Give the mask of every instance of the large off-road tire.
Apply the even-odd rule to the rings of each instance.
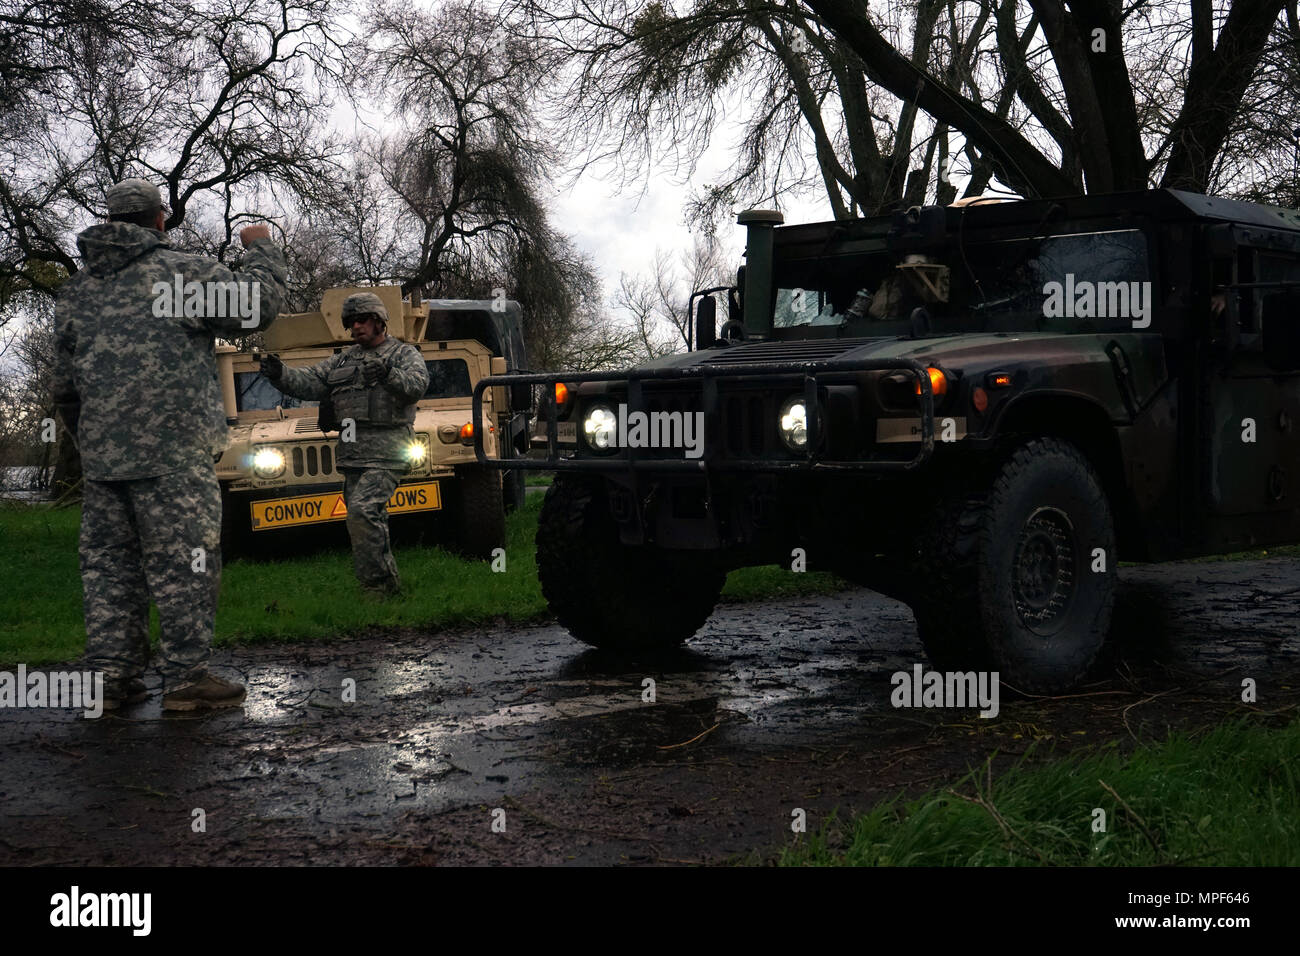
[[[998,670],[1001,679],[1015,689],[1038,694],[1058,693],[1071,687],[1087,672],[1106,640],[1114,597],[1115,540],[1111,508],[1095,471],[1079,449],[1057,438],[1033,439],[1016,448],[994,472],[991,484],[948,495],[920,539],[918,574],[923,583],[913,603],[919,634],[934,667],[940,670]]]
[[[506,536],[500,472],[479,465],[469,465],[456,468],[456,512],[454,521],[456,550],[468,558],[479,560],[490,560],[494,549],[505,547]]]
[[[576,639],[596,647],[619,651],[653,650],[675,647],[696,633],[713,611],[727,575],[708,552],[667,551],[621,545],[601,481],[556,474],[542,506],[536,538],[538,575],[549,608]]]

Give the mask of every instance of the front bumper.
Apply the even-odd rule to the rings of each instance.
[[[929,376],[922,364],[906,359],[860,360],[831,360],[816,362],[778,362],[723,366],[699,365],[676,368],[565,374],[546,373],[493,376],[479,380],[473,393],[474,449],[479,463],[499,468],[599,472],[707,473],[716,471],[801,472],[855,471],[862,472],[909,472],[923,465],[934,453],[934,397]],[[580,438],[577,452],[564,457],[558,445],[558,411],[553,401],[543,402],[547,428],[546,458],[489,459],[482,442],[482,397],[487,388],[520,384],[543,385],[548,399],[558,381],[570,386],[597,381],[625,387],[626,414],[652,412],[647,393],[661,394],[666,390],[686,399],[689,407],[703,414],[703,454],[696,459],[666,457],[634,446],[599,455],[584,447]],[[830,388],[843,388],[845,374],[902,371],[914,377],[920,386],[919,448],[911,458],[898,460],[893,449],[883,450],[873,443],[857,455],[836,458],[824,457],[819,399]],[[724,413],[728,400],[741,392],[777,395],[801,388],[807,412],[807,450],[804,454],[756,455],[736,451]]]
[[[228,506],[239,509],[241,524],[245,519],[253,532],[274,531],[346,520],[346,507],[343,501],[343,488],[335,483],[248,491],[228,490]],[[443,509],[442,485],[440,479],[423,476],[406,479],[399,483],[387,505],[389,517]]]

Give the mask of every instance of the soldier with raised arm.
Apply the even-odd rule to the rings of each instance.
[[[400,580],[390,543],[387,506],[401,475],[410,469],[408,454],[414,440],[415,402],[423,396],[429,381],[429,372],[419,351],[387,333],[388,310],[374,293],[359,293],[349,296],[342,305],[342,323],[351,333],[356,344],[309,368],[288,368],[274,355],[262,359],[262,372],[285,394],[309,400],[330,399],[339,428],[338,466],[345,476],[344,499],[357,579],[368,593],[385,598],[400,593]]]
[[[77,236],[83,267],[65,286],[56,305],[55,401],[81,453],[84,481],[80,550],[87,638],[85,664],[105,674],[105,709],[145,698],[150,597],[159,609],[165,710],[186,710],[239,706],[247,689],[207,671],[222,567],[220,549],[221,498],[213,463],[226,445],[226,425],[218,388],[214,341],[265,329],[277,315],[285,295],[286,263],[265,225],[247,226],[239,236],[247,251],[241,268],[233,271],[214,259],[172,251],[165,234],[165,216],[158,188],[143,179],[127,179],[107,191],[108,222],[92,226]]]

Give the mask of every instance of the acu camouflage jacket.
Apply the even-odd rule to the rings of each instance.
[[[347,432],[340,432],[336,462],[340,468],[380,467],[400,471],[408,469],[407,449],[413,440],[414,403],[422,397],[428,385],[429,374],[422,356],[414,347],[389,335],[384,342],[370,351],[388,365],[389,373],[385,380],[367,389],[360,381],[360,367],[366,351],[361,345],[353,345],[313,366],[304,368],[285,367],[283,377],[275,385],[286,394],[308,400],[333,399],[338,420],[351,418],[356,422],[355,433],[349,442]]]
[[[172,251],[163,232],[126,223],[112,222],[91,226],[77,237],[84,267],[66,284],[56,304],[55,402],[80,448],[84,476],[89,480],[130,480],[164,475],[220,453],[228,443],[227,428],[219,390],[214,349],[215,339],[245,335],[268,327],[279,312],[286,293],[286,266],[283,254],[268,238],[252,242],[239,269],[233,271],[214,259]]]

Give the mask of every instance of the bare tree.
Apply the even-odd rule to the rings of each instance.
[[[129,176],[142,176],[160,185],[169,210],[166,222],[174,246],[227,258],[235,254],[234,234],[245,223],[242,208],[284,209],[294,197],[309,195],[337,169],[338,147],[321,125],[347,59],[335,13],[337,0],[55,0],[0,0],[0,295],[0,317],[11,298],[31,293],[50,298],[78,268],[74,234],[103,216],[106,187]],[[60,442],[57,482],[72,483],[79,468],[71,442]],[[30,395],[24,414],[37,414],[44,399]]]
[[[1090,192],[1145,188],[1154,180],[1165,186],[1205,191],[1215,157],[1221,152],[1248,89],[1257,79],[1262,57],[1276,31],[1285,0],[1228,0],[1216,17],[1213,0],[1125,5],[1111,0],[1041,0],[1027,0],[1047,45],[1043,66],[1034,72],[1042,98],[1023,88],[1016,91],[1032,115],[1063,151],[1066,140],[1082,171],[1084,188]],[[1016,128],[935,71],[905,59],[873,21],[863,0],[803,0],[807,8],[861,59],[869,79],[897,97],[912,100],[938,121],[960,132],[995,164],[1000,179],[1029,196],[1045,196],[1075,191],[1068,157],[1057,156],[1029,131]],[[1186,66],[1177,71],[1179,92],[1167,121],[1150,125],[1155,116],[1144,110],[1126,58],[1126,42],[1134,37],[1133,15],[1145,8],[1158,12],[1162,45],[1186,48]],[[1004,66],[1022,71],[1024,62],[1003,44]],[[1017,16],[1018,4],[1003,17]]]
[[[725,109],[741,109],[743,133],[734,164],[723,180],[704,189],[689,206],[690,218],[709,228],[739,204],[778,204],[783,196],[822,194],[835,218],[875,213],[950,192],[949,127],[928,121],[911,97],[890,102],[871,84],[857,55],[795,0],[759,4],[750,0],[697,0],[685,9],[639,0],[531,0],[530,13],[536,29],[577,59],[574,80],[561,99],[569,138],[584,145],[588,163],[614,158],[627,173],[639,173],[653,154],[666,148],[690,167],[712,146]],[[977,86],[975,58],[992,33],[991,7],[940,0],[923,0],[909,7],[911,18],[895,17],[883,27],[914,64],[938,70],[958,85]]]
[[[1232,118],[1225,146],[1214,159],[1208,191],[1238,196],[1247,200],[1300,208],[1300,100],[1294,93],[1300,86],[1300,16],[1297,12],[1297,0],[1290,0],[1285,7],[1283,21],[1262,55],[1261,64],[1254,81],[1247,89],[1240,108]]]
[[[489,298],[501,293],[521,301],[530,362],[535,367],[607,367],[632,354],[632,336],[602,315],[599,281],[591,264],[551,222],[545,206],[549,170],[558,167],[563,154],[540,121],[536,95],[558,65],[558,54],[520,35],[516,25],[479,3],[454,0],[429,11],[381,0],[369,8],[352,78],[392,120],[383,131],[351,143],[349,169],[335,183],[323,185],[304,205],[304,218],[320,241],[334,250],[354,281],[389,282],[436,297]]]
[[[0,332],[0,465],[40,466],[38,487],[47,487],[51,470],[57,461],[57,440],[62,430],[61,422],[56,422],[51,392],[54,356],[53,304],[49,297],[28,290],[13,295],[0,318],[6,330]],[[11,322],[18,315],[19,321]]]
[[[622,274],[613,304],[630,316],[640,342],[640,351],[646,360],[692,347],[691,336],[690,298],[693,291],[726,285],[731,281],[717,245],[708,234],[698,237],[691,250],[680,252],[676,267],[669,252],[657,249],[649,276]]]
[[[1267,153],[1265,180],[1275,182],[1291,154],[1297,42],[1295,0],[992,0],[906,0],[869,6],[864,0],[601,0],[524,0],[536,29],[578,59],[573,83],[564,97],[572,138],[583,143],[589,162],[613,158],[637,174],[655,150],[670,149],[691,166],[711,147],[725,109],[741,109],[744,136],[731,171],[693,199],[691,217],[711,224],[741,204],[777,203],[783,195],[822,193],[835,218],[875,213],[925,200],[947,202],[956,197],[956,177],[966,178],[965,196],[983,193],[993,181],[1031,197],[1164,186],[1204,190],[1240,179],[1238,156],[1252,158],[1260,170],[1259,147]]]
[[[103,195],[108,185],[134,174],[159,182],[169,209],[167,228],[180,228],[196,203],[209,202],[224,225],[214,251],[225,258],[242,223],[236,208],[255,196],[270,206],[280,192],[308,193],[334,169],[338,147],[319,130],[331,83],[343,58],[334,11],[336,0],[194,0],[166,4],[141,0],[89,0],[38,5],[18,0],[0,0],[0,20],[14,31],[0,56],[14,65],[1,90],[0,121],[6,133],[0,143],[0,288],[55,291],[40,263],[57,263],[68,276],[78,269],[72,236],[78,228],[103,217]]]
[[[533,102],[536,89],[550,68],[550,58],[536,46],[509,37],[499,16],[475,2],[448,2],[429,12],[382,1],[372,6],[367,25],[368,43],[361,65],[370,88],[402,119],[398,131],[383,138],[372,154],[376,172],[402,201],[403,228],[419,237],[404,285],[411,289],[441,282],[446,276],[467,276],[476,257],[507,254],[510,244],[524,238],[534,240],[549,228],[540,195],[546,180],[541,172],[558,160],[558,153],[537,121]]]

